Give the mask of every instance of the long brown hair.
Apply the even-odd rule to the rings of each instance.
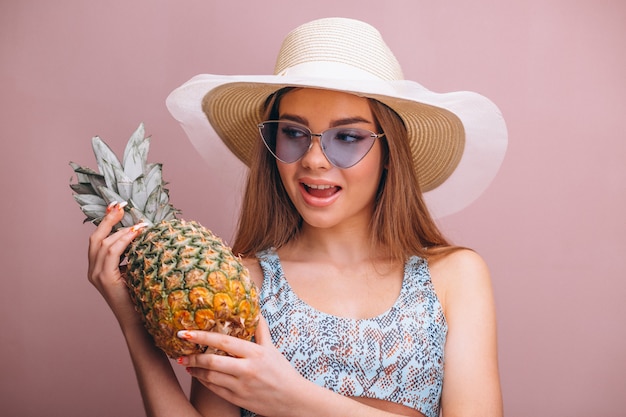
[[[404,261],[414,254],[425,258],[429,250],[449,248],[449,244],[437,227],[424,203],[415,171],[413,167],[406,129],[400,117],[390,108],[376,100],[368,99],[377,125],[385,135],[382,140],[385,169],[378,188],[371,226],[371,242],[380,255],[392,261]],[[237,230],[232,252],[245,257],[253,257],[258,251],[272,247],[279,248],[297,236],[301,229],[302,219],[289,198],[280,178],[275,160],[259,137],[250,167]],[[265,105],[264,120],[277,120],[280,99],[294,88],[284,88],[269,97]]]

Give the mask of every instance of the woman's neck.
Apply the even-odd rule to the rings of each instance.
[[[369,229],[361,227],[356,228],[344,227],[327,229],[321,228],[316,228],[304,225],[298,235],[280,250],[282,258],[288,258],[295,261],[301,259],[309,261],[322,260],[333,263],[352,265],[356,263],[385,261],[380,256],[381,251],[373,244]]]

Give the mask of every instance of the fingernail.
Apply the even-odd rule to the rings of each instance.
[[[117,206],[118,210],[121,210],[128,205],[128,202],[125,201],[120,203]]]
[[[189,367],[188,367],[185,369],[188,374],[192,374],[192,369]]]
[[[175,361],[179,364],[182,365],[186,365],[187,363],[186,358],[182,357],[180,357]]]
[[[191,332],[183,330],[177,332],[177,336],[182,339],[188,340],[192,338],[193,336]]]
[[[150,225],[150,223],[144,222],[143,222],[135,225],[130,228],[130,231],[134,233]]]
[[[107,214],[110,213],[115,206],[119,204],[118,203],[117,201],[111,201],[113,202],[109,203],[106,209],[106,212]]]

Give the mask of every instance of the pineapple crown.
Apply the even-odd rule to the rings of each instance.
[[[164,220],[174,220],[178,211],[169,202],[169,192],[162,178],[162,163],[147,163],[150,140],[150,136],[146,137],[143,122],[131,136],[126,146],[122,163],[108,145],[98,136],[92,137],[92,146],[96,159],[99,172],[72,162],[70,164],[77,176],[77,183],[71,183],[70,187],[74,192],[73,196],[86,216],[85,222],[91,222],[97,225],[105,215],[109,204],[113,202],[127,202],[123,219],[113,228],[128,227],[143,221],[152,225]]]

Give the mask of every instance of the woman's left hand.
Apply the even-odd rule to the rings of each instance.
[[[221,397],[232,403],[261,415],[288,415],[293,412],[292,400],[296,400],[296,393],[302,392],[297,388],[301,382],[306,382],[279,351],[272,344],[268,326],[261,316],[255,335],[255,343],[214,332],[198,331],[181,331],[178,336],[191,342],[212,347],[226,352],[233,356],[224,356],[213,354],[198,354],[179,358],[178,363],[187,367],[188,372],[210,390]],[[279,411],[277,407],[285,409]]]

